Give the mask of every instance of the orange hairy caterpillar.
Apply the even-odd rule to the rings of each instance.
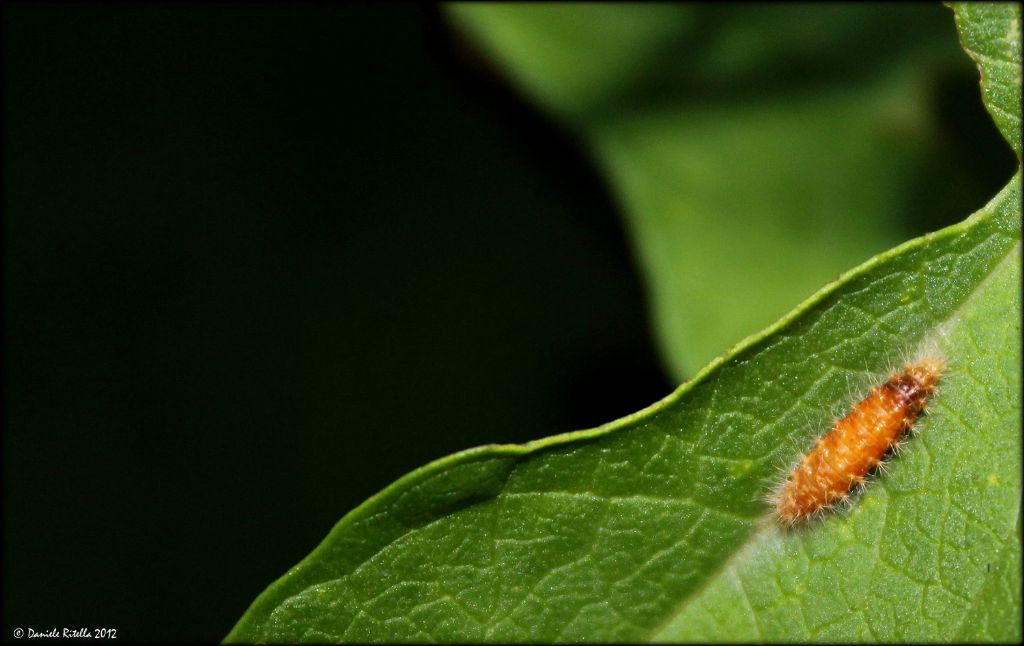
[[[889,450],[898,447],[900,439],[909,431],[924,408],[945,368],[944,360],[933,356],[907,366],[902,371],[892,374],[884,384],[875,388],[832,428],[800,462],[773,498],[777,518],[787,527],[809,518],[827,507],[845,499],[853,488],[862,482],[869,472],[880,464]]]

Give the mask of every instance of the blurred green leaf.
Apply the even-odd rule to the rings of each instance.
[[[936,159],[949,158],[935,126],[936,78],[970,66],[957,46],[948,12],[938,5],[635,5],[507,5],[487,3],[450,5],[451,19],[543,110],[550,112],[588,147],[618,197],[645,277],[656,330],[668,368],[681,381],[741,339],[770,324],[839,273],[908,238],[963,218],[992,194],[948,208],[964,194],[955,165],[936,168]],[[921,227],[920,214],[949,216]]]
[[[763,333],[749,338],[660,403],[606,426],[516,446],[487,446],[451,456],[409,474],[344,517],[318,548],[259,597],[228,637],[228,641],[568,641],[599,640],[729,641],[1016,641],[1020,639],[1020,349],[1020,172],[989,204],[962,223],[908,242],[848,272]],[[790,531],[777,528],[763,499],[771,484],[850,403],[920,348],[938,346],[951,365],[916,434],[887,472],[874,479],[850,510]]]

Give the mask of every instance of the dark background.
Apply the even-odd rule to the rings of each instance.
[[[115,627],[125,639],[222,639],[258,593],[313,549],[343,514],[406,472],[451,452],[490,442],[519,442],[601,424],[650,404],[672,390],[654,355],[639,280],[605,188],[575,148],[451,46],[436,10],[397,6],[37,6],[4,7],[4,639],[20,627]]]
[[[3,366],[4,640],[17,628],[113,627],[123,640],[221,640],[258,593],[308,553],[344,513],[401,475],[447,453],[490,442],[518,442],[604,423],[648,405],[673,389],[654,354],[641,285],[615,209],[599,177],[571,140],[524,105],[465,47],[454,43],[435,9],[405,6],[143,5],[7,5],[3,12]],[[988,178],[984,161],[1005,147],[981,110],[976,77],[942,81],[943,125],[966,171]],[[982,204],[1006,179],[997,173],[964,202]]]

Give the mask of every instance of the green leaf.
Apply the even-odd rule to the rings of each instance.
[[[1000,130],[1020,160],[1021,154],[1021,7],[1019,3],[1003,2],[979,2],[975,3],[947,3],[953,8],[962,45],[964,49],[977,65],[981,75],[981,89],[985,105]]]
[[[449,6],[450,17],[538,105],[576,134],[606,175],[621,206],[643,272],[662,353],[672,373],[681,381],[738,341],[770,324],[841,272],[911,237],[959,220],[987,200],[1000,183],[974,193],[965,185],[964,168],[935,161],[951,157],[935,125],[936,76],[972,70],[957,45],[948,11],[938,5],[724,5],[510,5],[482,3]],[[943,216],[921,227],[921,215]]]
[[[883,640],[1013,639],[1019,635],[1020,387],[1020,175],[991,204],[961,224],[910,242],[847,274],[776,325],[709,367],[674,394],[640,413],[600,428],[516,446],[483,447],[434,462],[402,479],[346,516],[315,551],[259,597],[229,636],[228,641],[728,640]],[[949,372],[907,448],[848,511],[790,532],[776,527],[763,500],[772,482],[850,402],[849,392],[862,393],[919,346],[937,343],[950,362]]]
[[[767,330],[743,342],[660,403],[606,426],[516,446],[488,446],[450,456],[409,474],[344,517],[320,546],[259,597],[227,638],[230,642],[655,640],[670,641],[1018,641],[1021,636],[1020,562],[1021,502],[1020,346],[1021,178],[1019,171],[1002,192],[966,221],[904,244],[845,274]],[[778,478],[853,401],[920,350],[943,352],[950,366],[912,439],[851,505],[812,524],[785,531],[774,523],[765,496]]]

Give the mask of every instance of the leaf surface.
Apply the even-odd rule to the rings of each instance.
[[[977,65],[981,76],[981,88],[985,105],[1002,134],[1007,139],[1019,160],[1021,156],[1021,4],[1009,2],[979,2],[975,3],[949,3],[954,11],[962,45],[964,49]]]
[[[485,447],[446,458],[407,476],[344,518],[319,548],[260,597],[229,637],[236,641],[501,640],[840,640],[945,640],[949,635],[1006,637],[1020,626],[979,619],[975,611],[1014,610],[1014,559],[1019,559],[1020,447],[1019,175],[990,205],[964,223],[899,247],[855,270],[726,359],[719,360],[663,402],[605,427],[517,446]],[[809,527],[787,532],[775,527],[763,499],[773,481],[846,406],[921,344],[937,343],[952,365],[917,434],[886,475],[877,478],[853,508]]]

